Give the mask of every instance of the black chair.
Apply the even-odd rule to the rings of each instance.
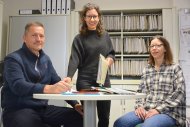
[[[0,127],[3,127],[2,117],[2,113],[1,102],[1,92],[3,85],[2,84],[4,83],[1,83],[0,92]]]
[[[0,87],[2,87],[3,81],[3,61],[0,61]]]

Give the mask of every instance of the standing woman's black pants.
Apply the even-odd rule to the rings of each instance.
[[[107,101],[97,101],[97,112],[99,121],[98,122],[98,127],[109,127],[110,111],[111,105],[111,101],[109,100]],[[90,89],[92,86],[97,87],[100,85],[98,84],[97,84],[95,79],[97,78],[92,79],[92,77],[96,77],[98,75],[93,75],[81,74],[82,73],[78,74],[78,77],[76,87],[78,91],[82,90],[83,89]],[[105,82],[104,87],[110,87],[110,82],[107,77]],[[81,102],[83,103],[82,100]]]

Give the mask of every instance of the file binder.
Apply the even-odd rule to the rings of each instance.
[[[69,15],[71,11],[71,10],[75,9],[75,4],[74,0],[66,0],[66,8],[65,9],[66,13],[64,13]]]
[[[47,4],[46,0],[42,0],[41,2],[43,3],[41,3],[42,7],[41,5],[42,8],[41,13],[44,14],[42,15],[47,14],[46,7],[46,2]]]
[[[61,8],[61,14],[66,14],[65,7],[66,9],[66,0],[62,0],[61,6],[62,10]]]
[[[52,0],[51,5],[52,5],[51,8],[52,13],[50,14],[56,14],[56,0]]]
[[[61,1],[63,0],[57,0],[57,1],[56,5],[57,3],[56,8],[56,14],[61,14]]]
[[[70,12],[71,0],[66,0],[66,5],[65,14],[70,14]]]
[[[51,0],[47,0],[46,3],[47,1],[46,6],[47,4],[46,8],[47,14],[51,14]]]
[[[20,15],[24,15],[27,14],[25,15],[30,14],[41,14],[40,10],[36,10],[28,9],[20,9],[19,12]]]
[[[105,82],[106,77],[108,70],[108,64],[104,56],[100,54],[99,63],[98,69],[97,80],[96,82],[102,86]]]

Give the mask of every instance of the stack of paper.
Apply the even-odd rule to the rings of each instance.
[[[114,94],[118,94],[131,95],[135,95],[136,93],[137,92],[133,90],[129,90],[118,88],[114,88],[100,87],[91,87],[91,91],[96,91],[104,93]]]
[[[106,77],[108,69],[108,64],[104,56],[100,54],[99,63],[98,69],[97,80],[96,82],[100,84],[101,85],[103,85],[105,82]]]
[[[135,95],[136,91],[131,90],[127,90],[119,88],[105,88],[108,92],[109,90],[111,94],[112,91],[112,93],[117,94],[132,95]]]

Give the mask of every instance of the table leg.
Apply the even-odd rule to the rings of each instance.
[[[84,100],[84,127],[96,127],[96,101],[86,100]]]

